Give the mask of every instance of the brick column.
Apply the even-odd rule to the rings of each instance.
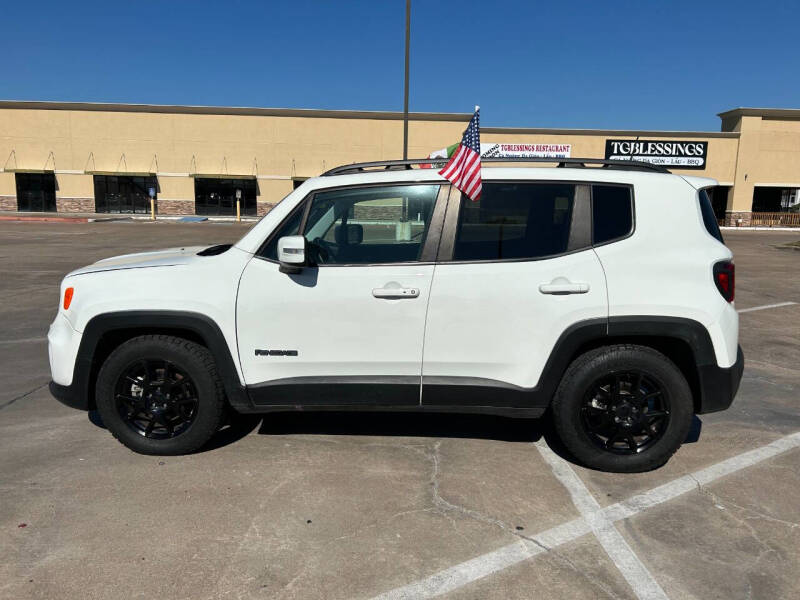
[[[261,217],[265,215],[272,210],[275,205],[271,203],[263,202],[257,202],[257,216]]]
[[[95,202],[94,198],[82,197],[62,197],[56,196],[56,210],[60,213],[80,212],[87,213],[95,213]]]
[[[0,195],[0,211],[16,211],[18,207],[17,202],[17,197],[8,195]]]
[[[195,200],[177,199],[159,199],[156,200],[156,213],[162,215],[195,215]]]
[[[726,211],[724,222],[726,226],[736,227],[737,226],[750,226],[752,213],[749,211],[745,212],[741,211]]]

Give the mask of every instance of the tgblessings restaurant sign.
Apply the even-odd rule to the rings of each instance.
[[[616,160],[632,160],[645,162],[666,167],[677,167],[683,169],[706,169],[708,146],[708,141],[676,141],[654,140],[631,140],[607,139],[605,146],[605,158]]]

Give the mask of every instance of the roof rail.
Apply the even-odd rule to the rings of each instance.
[[[598,165],[603,168],[639,171],[647,171],[659,173],[671,173],[668,169],[662,166],[641,161],[588,158],[557,158],[535,157],[481,157],[481,163],[557,163],[558,168],[584,168],[588,165]],[[405,170],[411,170],[413,165],[428,164],[445,164],[445,159],[425,158],[424,159],[392,160],[355,163],[339,166],[324,172],[321,176],[326,176],[384,171]]]

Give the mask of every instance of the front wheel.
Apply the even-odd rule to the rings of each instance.
[[[195,451],[208,441],[223,423],[226,405],[222,386],[218,376],[213,358],[206,348],[184,339],[163,335],[146,335],[129,340],[114,350],[104,363],[98,375],[96,387],[96,403],[104,424],[118,440],[133,451],[144,454],[167,455],[185,454]]]
[[[564,445],[580,462],[589,467],[609,472],[642,472],[664,465],[688,435],[693,414],[692,395],[686,380],[678,368],[664,355],[648,347],[631,345],[617,345],[592,350],[576,359],[566,371],[553,401],[552,412],[555,429]]]

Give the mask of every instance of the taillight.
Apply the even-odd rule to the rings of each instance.
[[[74,291],[74,287],[67,287],[64,294],[63,305],[64,310],[68,310],[73,297]]]
[[[735,266],[733,262],[720,262],[715,264],[713,270],[715,284],[720,293],[727,302],[733,302],[735,294]]]

